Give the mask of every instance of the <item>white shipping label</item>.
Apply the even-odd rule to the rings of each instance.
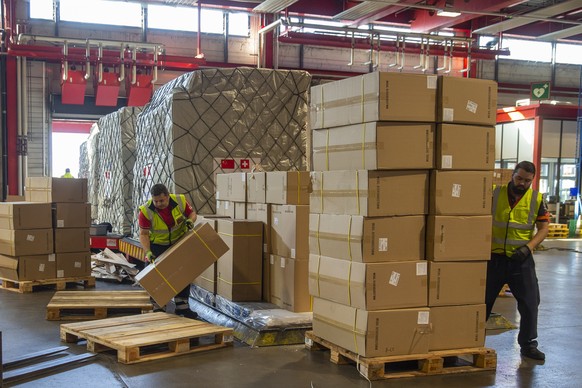
[[[64,276],[64,270],[57,270],[57,278],[63,278]]]
[[[379,238],[378,243],[378,251],[384,252],[388,250],[388,243],[387,238]]]
[[[474,114],[477,112],[478,105],[476,102],[469,100],[467,102],[466,109],[470,112]]]
[[[106,242],[107,247],[111,247],[116,248],[117,246],[117,241],[119,240],[113,239],[107,239]]]
[[[34,242],[35,238],[35,236],[33,235],[29,235],[31,234],[27,235],[26,240],[32,242]]]
[[[418,312],[417,324],[428,325],[429,323],[429,317],[430,315],[428,311],[422,311]]]
[[[74,262],[74,267],[77,268],[81,268],[82,264],[81,262],[77,261]]]
[[[452,122],[454,119],[454,109],[452,108],[443,108],[443,121],[446,122]]]
[[[40,272],[44,272],[45,268],[45,264],[43,263],[44,264],[39,264],[39,266],[38,271]]]
[[[270,257],[270,264],[273,265],[274,265],[274,257],[272,254]]]
[[[426,262],[420,262],[422,263],[417,263],[416,268],[416,275],[419,276],[426,276],[428,272],[427,267],[428,269],[428,263]]]
[[[268,247],[266,243],[265,245],[264,243],[263,248],[264,253],[268,253]]]
[[[294,259],[296,258],[296,249],[292,248],[291,251],[291,258]]]
[[[279,223],[278,217],[274,217],[274,224],[276,225],[280,224]]]
[[[390,277],[389,284],[393,286],[398,286],[399,281],[400,277],[400,273],[393,271]]]
[[[459,184],[453,184],[452,187],[452,197],[459,198],[461,197],[461,185]]]
[[[281,257],[281,262],[280,264],[281,268],[285,268],[286,264],[286,262],[285,258]]]
[[[437,87],[437,81],[438,77],[436,76],[428,76],[427,79],[427,88],[430,89],[436,89]]]
[[[220,200],[220,192],[218,191],[216,191],[216,200]],[[219,205],[217,202],[217,207],[219,207]]]
[[[57,220],[57,227],[60,228],[64,228],[65,226],[64,220]]]
[[[49,254],[48,257],[48,261],[50,262],[54,262],[56,258],[56,255],[54,254]]]
[[[442,169],[450,169],[452,168],[453,156],[451,155],[442,155],[442,158],[441,163]]]

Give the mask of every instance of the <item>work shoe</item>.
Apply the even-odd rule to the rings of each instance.
[[[541,361],[545,360],[545,354],[536,347],[532,346],[521,347],[521,355],[535,360],[539,360]]]

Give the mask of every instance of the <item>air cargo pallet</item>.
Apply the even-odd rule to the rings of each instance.
[[[411,377],[490,371],[496,370],[497,358],[495,350],[487,348],[470,348],[430,352],[426,354],[422,354],[376,357],[363,357],[314,335],[311,331],[306,333],[305,344],[306,348],[312,351],[330,349],[330,361],[336,364],[356,363],[359,373],[368,380],[376,380]]]
[[[87,349],[94,353],[112,350],[116,350],[119,363],[130,364],[172,357],[191,353],[232,346],[232,330],[227,328],[196,320],[165,313],[150,313],[131,316],[65,324],[61,324],[60,333],[61,340],[68,343],[76,342],[82,339],[87,340]]]
[[[103,319],[115,314],[119,314],[128,315],[146,313],[153,310],[153,305],[146,291],[94,291],[90,292],[84,291],[57,291],[47,306],[46,320],[88,320]]]
[[[33,292],[35,286],[55,286],[57,291],[65,290],[68,283],[74,283],[85,288],[95,288],[95,278],[92,276],[84,276],[82,277],[72,277],[53,279],[49,279],[30,281],[17,281],[1,278],[2,284],[0,285],[0,289],[3,289],[15,292],[24,293],[29,293]]]

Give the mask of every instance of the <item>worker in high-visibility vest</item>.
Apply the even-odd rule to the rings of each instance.
[[[65,174],[60,177],[63,178],[74,178],[74,176],[70,173],[70,169],[66,167]]]
[[[516,164],[510,183],[495,188],[493,192],[492,212],[493,218],[491,258],[487,267],[486,297],[487,315],[488,320],[496,299],[504,284],[508,284],[517,301],[517,307],[521,317],[518,341],[523,356],[537,360],[545,360],[545,354],[538,349],[537,335],[538,308],[540,301],[539,288],[532,251],[547,237],[549,230],[549,214],[541,193],[530,188],[536,172],[535,165],[527,160]]]
[[[148,262],[154,263],[155,259],[163,253],[172,245],[178,241],[189,229],[193,229],[197,217],[196,213],[183,194],[170,194],[166,186],[162,184],[155,184],[150,191],[152,198],[139,208],[138,220],[140,229],[139,239]],[[176,314],[189,316],[193,316],[188,305],[188,300],[190,287],[188,285],[173,298],[176,305]]]

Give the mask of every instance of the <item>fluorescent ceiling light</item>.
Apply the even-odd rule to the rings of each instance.
[[[457,17],[461,15],[461,12],[451,11],[442,10],[438,10],[437,12],[437,16],[446,17]]]
[[[287,8],[295,3],[300,0],[265,0],[260,4],[253,9],[253,12],[262,13],[276,13],[280,12],[286,8]]]

